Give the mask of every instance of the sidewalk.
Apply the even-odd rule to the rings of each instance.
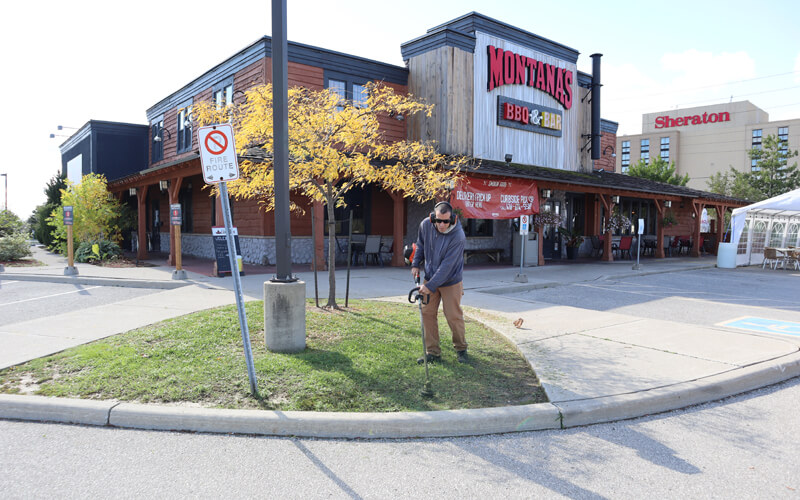
[[[622,314],[518,301],[507,293],[632,276],[715,267],[714,256],[698,258],[643,259],[641,270],[632,270],[632,261],[556,264],[523,269],[528,283],[515,282],[520,267],[490,265],[466,267],[464,306],[469,315],[502,333],[518,347],[537,373],[550,399],[550,403],[513,407],[416,413],[358,414],[209,409],[130,404],[113,401],[85,401],[26,396],[0,395],[0,418],[59,421],[135,428],[254,434],[375,438],[469,435],[567,427],[617,420],[672,410],[752,390],[800,375],[800,340],[747,334],[736,330],[635,317]],[[172,280],[172,268],[152,260],[152,267],[106,268],[77,263],[78,277],[64,276],[65,259],[37,249],[35,257],[48,265],[36,268],[5,268],[0,280],[36,280],[163,288],[159,293],[82,311],[0,327],[5,352],[0,358],[0,368],[56,352],[65,348],[199,310],[235,302],[231,278],[208,277],[204,272],[210,263],[196,262],[187,268],[187,280]],[[351,268],[349,297],[405,301],[412,282],[408,268],[372,267]],[[241,279],[246,300],[262,300],[264,282],[271,278],[275,269],[252,266]],[[306,296],[315,297],[314,275],[303,265],[297,277],[306,283]],[[327,301],[328,272],[320,272],[316,278],[320,303]],[[337,269],[337,301],[344,303],[347,269]],[[524,318],[524,328],[513,328],[511,321]],[[80,323],[80,334],[63,326]],[[36,343],[44,336],[51,341]]]

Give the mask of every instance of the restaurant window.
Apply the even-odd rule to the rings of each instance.
[[[163,160],[163,150],[164,128],[163,117],[151,125],[151,163],[155,163],[159,161]]]
[[[650,152],[649,148],[650,144],[650,139],[642,139],[640,142],[640,159],[644,160],[645,163],[649,163],[650,157]]]
[[[192,145],[192,121],[191,117],[192,107],[190,103],[178,108],[177,125],[177,153],[181,153],[190,150]]]
[[[341,100],[350,100],[356,108],[365,108],[367,105],[367,100],[368,94],[366,86],[367,79],[357,78],[343,74],[332,72],[326,72],[326,88],[339,95]],[[337,110],[341,111],[343,107],[338,107]]]
[[[622,141],[621,146],[621,169],[622,173],[627,173],[630,165],[630,141]]]
[[[670,154],[670,137],[662,137],[660,140],[660,156],[665,162],[669,162]]]
[[[212,91],[216,109],[219,110],[233,104],[233,76],[226,79],[213,86]]]
[[[753,129],[752,134],[751,149],[756,149],[760,150],[762,146],[762,129]],[[751,159],[751,171],[755,172],[760,171],[760,167],[757,159]]]
[[[335,230],[336,235],[346,235],[350,232],[349,223],[350,212],[352,211],[353,215],[353,221],[352,234],[368,234],[369,228],[368,222],[366,219],[367,207],[370,191],[366,188],[351,188],[344,196],[345,206],[338,207],[334,208]],[[324,234],[328,236],[328,212],[327,207],[324,210]]]
[[[469,237],[489,237],[493,235],[493,228],[492,219],[473,219],[459,218],[466,236]]]

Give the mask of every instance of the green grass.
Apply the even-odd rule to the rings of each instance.
[[[415,363],[422,350],[418,308],[408,304],[354,300],[347,310],[329,311],[306,305],[307,348],[298,354],[279,354],[266,351],[263,333],[263,307],[260,301],[245,304],[260,398],[251,396],[236,307],[232,306],[187,315],[68,350],[0,371],[0,392],[166,404],[197,404],[207,407],[357,412],[386,412],[476,408],[526,404],[547,401],[534,372],[513,345],[503,337],[470,320],[465,327],[471,363],[457,364],[446,321],[440,316],[443,362],[429,365],[434,398],[424,398],[419,394],[425,379],[424,366]]]

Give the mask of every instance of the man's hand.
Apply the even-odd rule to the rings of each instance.
[[[412,267],[411,269],[411,273],[413,278],[416,279],[418,278],[420,273],[420,269],[417,267]]]
[[[421,285],[419,289],[419,293],[426,295],[428,295],[432,293],[426,286],[425,284]]]

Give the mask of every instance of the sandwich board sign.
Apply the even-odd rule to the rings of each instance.
[[[239,170],[232,126],[228,124],[218,124],[216,125],[202,127],[198,129],[198,141],[204,181],[208,184],[215,184],[239,179]]]

